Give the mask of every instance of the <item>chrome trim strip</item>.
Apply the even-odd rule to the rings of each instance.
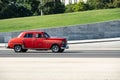
[[[69,46],[65,46],[67,47],[61,47],[61,49],[69,49]]]

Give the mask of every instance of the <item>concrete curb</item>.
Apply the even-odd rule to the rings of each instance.
[[[78,40],[72,41],[68,41],[68,44],[79,44],[92,43],[96,43],[105,42],[109,42],[120,41],[120,38],[109,38],[105,39],[97,39],[85,40]]]
[[[0,48],[5,48],[7,45],[7,43],[0,43]]]

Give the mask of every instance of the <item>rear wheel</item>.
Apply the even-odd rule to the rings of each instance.
[[[21,45],[18,45],[14,46],[14,51],[17,52],[22,52],[22,50],[23,50]]]
[[[60,47],[57,45],[53,45],[51,49],[52,51],[52,52],[56,53],[60,51]]]

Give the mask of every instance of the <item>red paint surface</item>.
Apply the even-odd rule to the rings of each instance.
[[[62,47],[62,45],[63,47],[62,42],[65,42],[67,45],[67,42],[65,38],[55,38],[45,37],[46,32],[45,34],[45,32],[37,31],[25,31],[27,32],[23,32],[16,38],[12,38],[8,43],[8,47],[10,48],[14,48],[15,45],[21,45],[25,48],[36,49],[49,49],[53,46],[52,45],[56,44],[60,46],[58,47]],[[30,38],[24,36],[27,34],[32,34],[34,35]],[[39,38],[35,36],[39,35],[38,34],[42,36],[42,37]]]

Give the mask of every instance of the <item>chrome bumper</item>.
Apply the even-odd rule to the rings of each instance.
[[[61,49],[69,49],[69,46],[68,45],[64,47],[61,47]]]

